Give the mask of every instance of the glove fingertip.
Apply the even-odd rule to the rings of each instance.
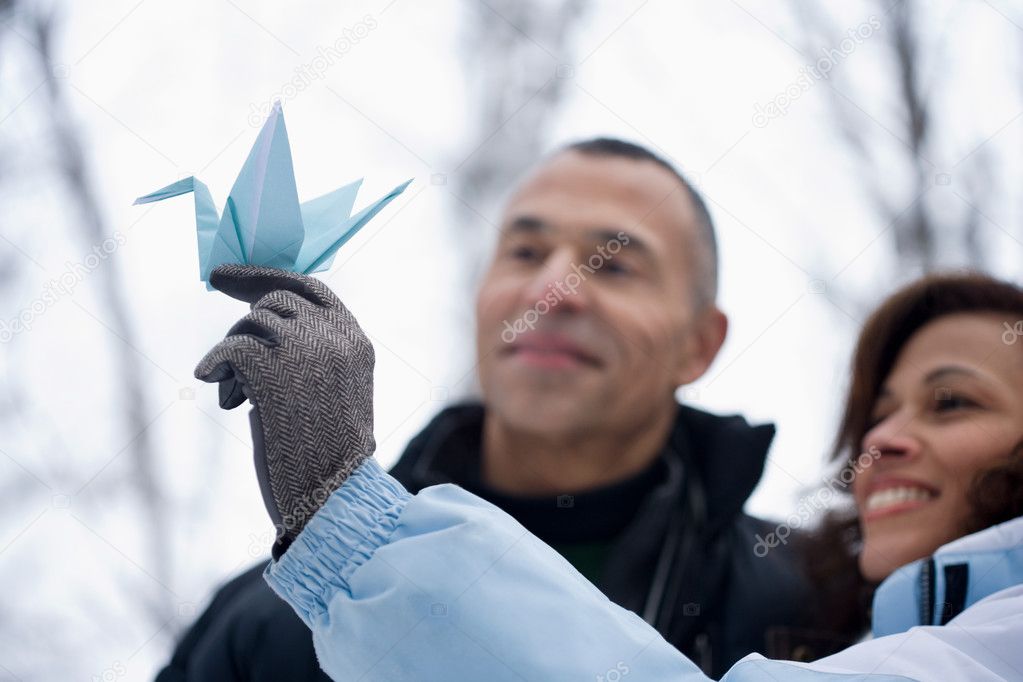
[[[218,361],[207,356],[198,363],[193,372],[193,375],[195,379],[209,383],[219,382],[230,378],[235,374],[227,361]]]

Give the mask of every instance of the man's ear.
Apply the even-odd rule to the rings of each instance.
[[[677,385],[682,386],[692,383],[704,375],[721,349],[727,334],[728,326],[728,318],[717,306],[711,305],[697,315],[693,322],[693,326],[688,337],[688,349],[681,361]]]

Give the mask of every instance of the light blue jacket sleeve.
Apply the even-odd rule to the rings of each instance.
[[[268,566],[265,579],[311,628],[320,665],[334,680],[428,680],[461,681],[584,680],[614,682],[625,679],[649,682],[706,682],[709,678],[636,615],[612,603],[568,563],[501,510],[453,485],[434,486],[413,496],[370,459],[333,494],[279,561]],[[988,670],[966,655],[948,650],[942,659],[950,666],[926,675],[927,656],[904,634],[870,641],[847,650],[840,660],[805,664],[771,661],[754,654],[737,663],[723,679],[727,682],[823,682],[861,680],[872,682],[913,679],[961,679],[989,679]],[[918,644],[934,644],[933,635],[920,635]]]

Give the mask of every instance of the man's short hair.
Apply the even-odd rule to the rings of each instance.
[[[571,151],[593,156],[618,157],[653,162],[671,173],[685,189],[695,210],[699,243],[700,248],[694,249],[690,257],[690,264],[693,274],[694,295],[697,311],[713,303],[716,299],[718,282],[718,249],[713,221],[703,198],[675,166],[661,156],[638,144],[614,138],[599,137],[568,144],[561,151]]]

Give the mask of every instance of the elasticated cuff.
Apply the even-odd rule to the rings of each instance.
[[[349,579],[355,570],[368,561],[377,548],[387,543],[405,506],[412,496],[399,482],[385,472],[372,457],[363,462],[312,518],[281,558],[267,567],[264,576],[271,588],[295,609],[306,625],[312,627],[311,619],[325,612],[329,603],[338,590],[349,591]]]

